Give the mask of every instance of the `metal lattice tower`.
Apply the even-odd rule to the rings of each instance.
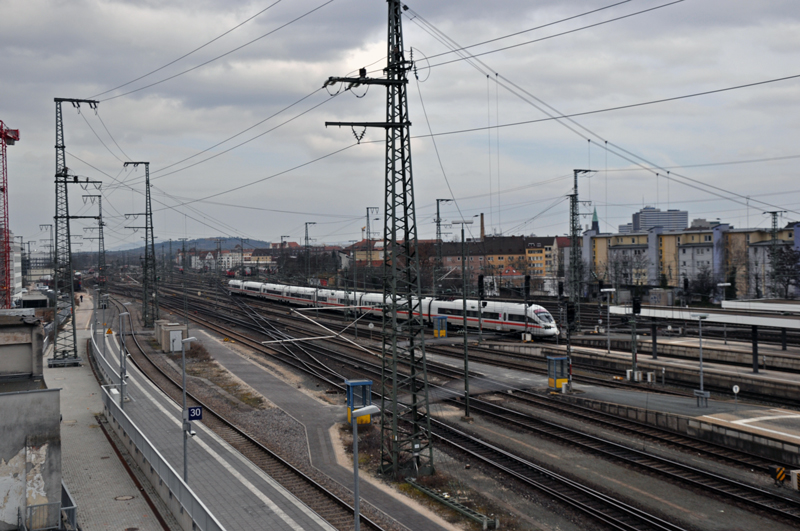
[[[13,145],[20,139],[19,130],[8,129],[4,123],[0,120],[0,285],[0,308],[10,308],[14,289],[11,275],[13,256],[11,248],[11,239],[9,222],[8,201],[7,150],[7,145]]]
[[[370,278],[374,277],[373,272],[373,245],[371,227],[371,216],[376,215],[379,211],[379,207],[366,207],[366,235],[367,251],[366,255],[367,259],[367,266]],[[364,290],[367,291],[367,269],[365,268]]]
[[[569,276],[569,284],[568,289],[569,301],[575,305],[576,326],[580,328],[580,313],[579,308],[581,292],[582,261],[581,240],[580,204],[578,198],[578,176],[583,173],[587,173],[592,170],[574,169],[574,176],[573,193],[569,195],[570,199],[570,253]]]
[[[90,240],[98,239],[98,281],[97,285],[99,290],[105,293],[105,288],[107,276],[105,251],[104,244],[104,233],[103,228],[104,226],[102,210],[102,195],[83,195],[84,199],[90,199],[93,203],[96,198],[98,205],[98,227],[90,227],[83,230],[93,231],[96,228],[98,229],[98,237],[83,237]]]
[[[433,296],[436,297],[437,283],[441,275],[443,261],[442,252],[442,237],[441,226],[440,203],[445,202],[451,202],[451,199],[436,199],[436,217],[435,221],[436,225],[436,261],[434,267],[432,282]]]
[[[386,122],[325,122],[329,125],[357,127],[380,127],[386,130],[385,174],[383,291],[386,305],[383,315],[381,438],[382,442],[380,472],[398,477],[434,474],[433,453],[430,426],[427,375],[422,319],[420,315],[421,292],[410,144],[410,122],[408,117],[407,76],[414,63],[405,57],[402,28],[402,3],[397,0],[388,0],[388,32],[386,77],[381,79],[366,78],[366,68],[360,69],[358,78],[329,78],[328,85],[340,82],[365,85],[382,85],[386,87]],[[397,365],[401,361],[408,364],[407,370],[400,372]],[[398,314],[408,315],[411,319],[399,318]]]
[[[66,164],[62,111],[62,103],[67,102],[79,109],[81,103],[88,104],[91,109],[96,109],[98,102],[94,100],[55,98],[56,114],[56,166],[55,170],[56,200],[54,252],[54,280],[53,287],[56,297],[53,339],[53,354],[54,364],[60,364],[71,360],[78,361],[75,319],[70,317],[70,327],[59,333],[57,332],[58,324],[58,294],[63,289],[68,295],[67,306],[71,317],[75,316],[74,309],[74,282],[72,265],[70,220],[68,196],[68,184],[79,183],[77,176],[69,176]]]
[[[136,230],[144,228],[145,232],[145,255],[143,267],[143,293],[142,312],[143,324],[145,328],[153,327],[155,320],[159,319],[156,260],[153,229],[149,172],[149,162],[125,162],[123,167],[132,166],[145,165],[145,184],[146,212],[142,214],[129,214],[125,217],[145,215],[145,227],[125,227]]]
[[[307,285],[310,281],[311,273],[311,262],[310,258],[311,254],[311,249],[310,242],[312,241],[309,237],[308,229],[309,225],[315,225],[317,222],[305,222],[305,244],[306,264],[307,268],[306,283]]]
[[[778,288],[779,281],[778,276],[778,242],[779,220],[779,215],[786,213],[786,211],[769,211],[763,213],[771,215],[772,220],[771,229],[770,264],[772,272],[772,286],[773,296],[778,296],[779,289]]]

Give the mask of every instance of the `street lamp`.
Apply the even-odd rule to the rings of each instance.
[[[351,418],[353,433],[353,449],[354,471],[354,531],[360,531],[360,510],[359,505],[360,501],[359,490],[359,476],[357,423],[357,418],[367,415],[375,415],[381,412],[379,407],[375,405],[370,405],[351,411]]]
[[[467,306],[466,300],[467,296],[466,266],[465,245],[465,225],[469,225],[473,223],[473,219],[465,220],[452,221],[452,225],[461,225],[462,256],[461,255],[462,269],[462,279],[463,321],[464,341],[463,345],[464,351],[464,365],[465,387],[464,395],[465,397],[465,419],[469,419],[470,415],[469,406],[469,385],[468,362],[468,341]]]
[[[699,332],[699,362],[700,366],[699,370],[700,382],[700,390],[695,390],[694,393],[697,399],[698,408],[700,406],[701,400],[707,407],[707,401],[710,395],[709,392],[704,391],[703,382],[703,361],[702,338],[702,321],[708,318],[710,315],[700,313],[696,314],[692,313],[690,317],[698,320]]]
[[[599,290],[603,293],[607,293],[607,321],[606,325],[607,339],[607,354],[610,355],[610,306],[611,294],[616,292],[616,288],[606,288]]]
[[[196,340],[195,336],[181,340],[182,346],[182,397],[183,441],[183,476],[184,482],[188,484],[188,465],[187,442],[188,436],[190,435],[194,436],[195,432],[191,431],[191,425],[188,419],[188,412],[186,404],[186,367],[185,360],[186,344]]]
[[[725,301],[726,293],[726,288],[731,286],[732,284],[728,282],[724,282],[726,283],[718,283],[717,286],[722,288],[722,294],[723,306]],[[724,344],[727,345],[727,323],[723,323],[724,329]]]

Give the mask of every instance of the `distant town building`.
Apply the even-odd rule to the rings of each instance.
[[[632,225],[633,232],[643,232],[658,226],[666,231],[671,230],[682,230],[687,228],[688,224],[688,211],[672,209],[666,211],[648,206],[633,214]]]

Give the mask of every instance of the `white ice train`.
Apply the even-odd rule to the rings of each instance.
[[[381,316],[384,295],[375,293],[354,292],[249,281],[231,280],[228,285],[231,294],[248,296],[303,306],[341,308],[348,306],[357,308],[357,313],[365,313]],[[538,337],[555,337],[558,333],[558,329],[552,315],[543,307],[533,304],[526,306],[522,303],[483,301],[480,313],[478,306],[480,301],[467,299],[467,327],[478,328],[480,323],[483,330],[509,332],[526,332]],[[421,307],[424,324],[431,325],[435,316],[446,316],[449,325],[463,327],[463,299],[445,300],[427,297],[422,299]],[[407,312],[400,312],[401,316],[407,318]]]

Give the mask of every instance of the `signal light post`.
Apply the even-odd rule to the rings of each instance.
[[[610,354],[610,303],[612,295],[611,294],[616,292],[616,288],[606,288],[599,290],[603,293],[606,293],[607,301],[607,320],[606,324],[607,340],[607,354],[611,355]]]

